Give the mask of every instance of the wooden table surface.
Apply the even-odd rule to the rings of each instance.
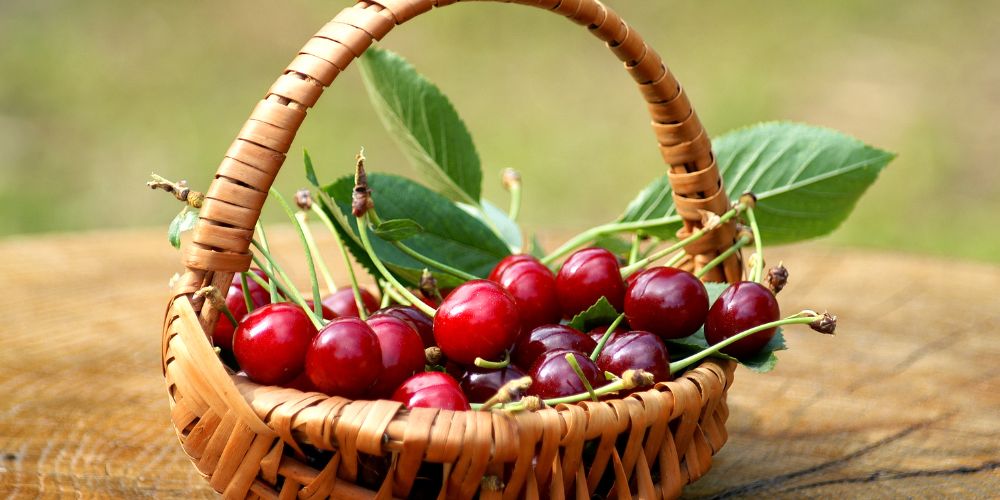
[[[1000,267],[894,254],[856,251],[808,245],[769,250],[770,261],[784,260],[791,272],[791,283],[779,297],[785,313],[802,308],[827,309],[841,316],[837,337],[826,337],[798,327],[785,332],[790,347],[774,372],[760,376],[740,368],[730,396],[729,442],[715,458],[712,472],[684,492],[689,497],[1000,497]],[[0,239],[0,274],[8,288],[0,307],[0,494],[25,497],[65,495],[176,498],[209,497],[213,494],[183,454],[169,425],[167,400],[160,372],[159,337],[169,277],[180,268],[178,254],[166,244],[162,229]],[[299,250],[290,232],[273,231],[284,239],[288,256]]]

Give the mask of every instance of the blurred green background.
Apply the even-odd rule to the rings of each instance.
[[[1000,111],[999,2],[881,1],[803,2],[799,1],[703,2],[672,0],[608,0],[663,56],[687,90],[711,135],[758,121],[788,119],[836,128],[900,155],[870,191],[850,220],[831,239],[838,244],[884,247],[1000,262],[1000,191],[996,118]],[[122,0],[1,0],[0,17],[0,235],[135,226],[166,226],[180,206],[168,196],[143,187],[151,171],[205,189],[220,159],[257,100],[308,37],[349,2],[285,0],[135,2]],[[507,200],[498,182],[501,167],[521,169],[525,184],[524,222],[529,231],[568,232],[614,218],[641,187],[663,170],[643,104],[629,77],[602,45],[577,26],[534,8],[478,3],[434,11],[388,36],[383,45],[404,55],[451,97],[475,136],[485,169],[486,196],[504,207]],[[305,184],[300,159],[303,146],[310,150],[327,182],[351,171],[354,153],[364,144],[371,169],[413,174],[371,110],[355,67],[341,76],[305,124],[277,186],[288,193]]]

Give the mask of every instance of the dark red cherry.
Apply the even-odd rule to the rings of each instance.
[[[281,385],[284,387],[296,389],[305,392],[315,392],[316,390],[304,370],[301,374],[291,381]]]
[[[420,335],[425,347],[431,347],[436,345],[433,333],[433,319],[415,307],[411,306],[393,306],[380,310],[371,317],[380,316],[389,316],[394,317],[403,321],[410,325]]]
[[[599,343],[602,338],[607,331],[609,325],[605,326],[599,326],[594,328],[587,333],[593,339],[595,343]],[[614,334],[609,338],[609,342],[616,336],[620,334],[628,331],[628,329],[620,325],[615,329]]]
[[[519,262],[528,262],[537,261],[537,259],[530,255],[526,254],[513,254],[515,255],[510,255],[502,259],[492,270],[487,279],[491,281],[499,282],[499,276],[510,266]]]
[[[586,388],[565,357],[567,353],[572,353],[579,364],[586,378],[595,389],[605,384],[603,375],[595,363],[589,359],[588,355],[575,351],[559,349],[547,353],[536,361],[529,371],[533,381],[527,392],[531,395],[536,395],[544,399],[567,396],[586,392]]]
[[[391,399],[403,403],[410,409],[419,407],[461,411],[470,409],[468,401],[455,379],[448,375],[440,372],[421,372],[404,381],[393,394]]]
[[[461,380],[466,373],[466,367],[464,366],[449,360],[444,362],[443,368],[445,373],[449,375],[456,380]]]
[[[226,297],[226,304],[237,321],[241,321],[247,315],[247,310],[240,273],[234,275]],[[213,345],[226,349],[232,351],[233,335],[236,329],[225,315],[220,314],[212,334]],[[266,289],[248,277],[248,289],[255,309],[271,303],[270,294]],[[262,270],[251,267],[250,271],[260,276],[266,281],[267,277]]]
[[[466,365],[472,365],[477,357],[489,360],[499,359],[503,352],[513,344],[521,330],[521,320],[514,298],[498,284],[487,280],[472,280],[456,288],[443,302],[437,310],[434,319],[434,336],[437,344],[448,359]]]
[[[586,248],[573,253],[565,262],[558,273],[556,281],[558,297],[564,318],[570,318],[587,309],[604,296],[617,311],[622,311],[625,292],[625,286],[620,274],[618,259],[608,250],[601,248]]]
[[[378,338],[373,330],[364,322],[357,318],[338,318],[327,324],[317,335],[310,346],[306,358],[306,371],[311,381],[317,389],[329,395],[351,398],[358,398],[366,394],[366,390],[372,386],[382,371],[382,353]]]
[[[322,299],[322,304],[327,307],[338,317],[360,317],[352,287],[344,287],[332,294],[327,296]],[[376,311],[380,305],[379,300],[363,287],[359,289],[365,309],[370,313]]]
[[[668,351],[662,340],[655,334],[645,331],[632,331],[625,333],[617,333],[607,343],[596,361],[598,368],[603,371],[607,371],[620,376],[627,370],[632,369],[643,370],[652,374],[656,382],[670,381],[669,360]]]
[[[626,295],[624,312],[632,329],[650,331],[665,339],[673,339],[685,337],[693,334],[704,324],[708,309],[708,297],[705,287],[693,274],[674,268],[661,266],[646,270],[639,274],[629,287]]]
[[[730,285],[719,297],[711,307],[705,325],[705,337],[709,344],[714,345],[745,330],[780,319],[780,308],[774,295],[770,290],[755,282],[745,281]],[[738,358],[745,358],[759,352],[774,336],[776,327],[753,334],[722,349],[722,352]]]
[[[332,310],[325,305],[321,303],[322,317],[327,320],[334,320],[337,316]],[[310,311],[314,311],[314,300],[309,299],[304,300],[310,309]]]
[[[507,383],[525,376],[524,372],[512,364],[502,369],[496,370],[488,370],[477,368],[471,368],[459,381],[460,386],[471,403],[482,403],[494,396],[501,387]]]
[[[244,318],[234,335],[233,343],[234,353],[241,369],[254,381],[266,385],[277,385],[289,382],[296,378],[303,370],[309,346],[317,332],[315,327],[300,307],[290,303],[277,303],[267,305],[255,310]]]
[[[537,359],[546,353],[558,349],[566,349],[580,352],[589,355],[596,348],[596,343],[588,336],[569,326],[553,324],[541,326],[518,338],[511,353],[511,362],[523,370],[529,370]]]
[[[372,397],[376,398],[389,397],[400,384],[415,373],[423,371],[425,363],[424,347],[419,335],[410,325],[399,319],[389,316],[372,316],[367,322],[378,338],[382,356],[382,363],[383,369],[376,382],[369,391]]]
[[[561,312],[556,291],[556,279],[551,270],[533,257],[521,255],[519,259],[511,261],[513,256],[504,259],[490,275],[496,277],[490,280],[497,282],[514,297],[521,315],[523,332],[542,325],[559,322]]]

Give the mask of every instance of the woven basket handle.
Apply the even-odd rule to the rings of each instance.
[[[311,38],[258,104],[224,158],[208,191],[191,242],[184,250],[184,263],[189,271],[174,289],[178,294],[189,293],[212,278],[210,272],[217,278],[248,269],[250,262],[249,243],[269,189],[309,108],[313,107],[326,87],[376,40],[381,40],[393,27],[423,13],[458,0],[381,0],[360,2],[343,10]],[[652,48],[612,10],[596,0],[515,0],[520,3],[550,10],[588,28],[592,34],[606,43],[638,85],[648,107],[662,156],[668,166],[676,209],[686,223],[679,233],[682,237],[700,225],[703,210],[722,214],[730,206],[711,151],[710,140],[681,87]],[[734,242],[733,225],[710,233],[686,249],[693,257],[694,267],[698,268]],[[706,277],[715,280],[738,280],[742,269],[736,256]]]

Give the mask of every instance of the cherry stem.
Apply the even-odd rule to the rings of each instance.
[[[575,357],[574,353],[568,353],[564,356],[567,362],[581,381],[593,401],[599,401],[598,397],[589,381],[583,372],[581,367]]]
[[[759,227],[755,215],[753,206],[748,206],[746,212],[746,216],[751,228],[755,247],[754,264],[751,280],[758,283],[762,281],[764,261],[763,260],[763,245]]]
[[[254,273],[245,273],[248,278],[256,283],[265,289],[269,291],[273,288],[270,283]],[[256,256],[252,256],[254,263],[260,267],[262,263]],[[266,276],[268,271],[264,271]],[[270,274],[267,278],[271,279]]]
[[[561,404],[569,404],[583,401],[594,398],[595,394],[598,398],[605,395],[642,386],[648,386],[654,384],[654,379],[652,375],[647,372],[639,370],[627,370],[622,377],[605,385],[593,390],[593,392],[584,392],[572,395],[548,399],[541,401],[548,406],[555,406]],[[524,398],[521,401],[513,403],[504,407],[503,410],[516,411],[527,409]],[[476,410],[481,409],[483,405],[479,404],[471,404],[472,409]]]
[[[382,285],[383,293],[391,298],[391,300],[399,304],[406,306],[412,305],[411,302],[397,292],[391,284],[384,280],[380,280],[380,284]]]
[[[516,222],[519,216],[521,203],[521,177],[519,173],[513,169],[507,168],[502,173],[502,182],[504,186],[510,193],[510,200],[508,216],[512,221]]]
[[[738,341],[755,333],[781,326],[793,324],[811,324],[824,316],[813,311],[806,310],[780,320],[762,324],[739,333],[686,358],[669,364],[670,373],[673,374],[707,357],[711,356],[720,352],[720,350]]]
[[[308,225],[307,217],[308,212],[301,210],[295,214],[295,216],[305,235],[306,241],[314,257],[314,261],[318,268],[328,291],[331,295],[337,291],[335,282],[327,265],[321,254],[312,232]]]
[[[234,328],[238,328],[239,323],[228,307],[224,298],[218,290],[213,286],[208,286],[197,291],[194,295],[197,297],[204,297],[205,301],[209,303],[210,306],[222,312]]]
[[[270,193],[279,203],[288,216],[293,222],[304,250],[309,273],[313,304],[313,311],[316,317],[321,319],[321,324],[316,327],[321,329],[323,315],[321,297],[315,264],[312,251],[306,233],[307,229],[303,219],[296,217],[295,213],[280,192],[272,187]]]
[[[622,313],[611,323],[591,354],[590,355],[590,360],[595,361],[599,357],[610,337],[614,335],[615,330],[623,320],[626,314]]]
[[[687,254],[685,250],[680,250],[672,257],[665,262],[663,266],[670,267],[675,267],[684,259]]]
[[[379,307],[381,310],[389,306],[392,300],[392,298],[388,292],[388,287],[382,287],[381,292],[381,299]]]
[[[422,263],[463,280],[468,281],[478,279],[478,277],[438,261],[430,257],[423,255],[400,241],[390,241],[388,242],[409,256]],[[378,216],[375,208],[369,208],[368,213],[373,224],[378,224],[382,221]]]
[[[478,357],[474,360],[474,365],[480,368],[487,369],[502,369],[508,367],[510,363],[510,355],[508,351],[504,351],[504,358],[500,361],[492,361],[488,360]]]
[[[241,272],[240,277],[243,295],[248,315],[254,310],[254,306],[252,298],[249,290],[247,276],[248,272]]]
[[[509,403],[514,396],[514,393],[526,390],[532,383],[531,377],[525,376],[506,383],[489,399],[482,404],[478,409],[480,411],[487,411],[499,404],[502,410],[506,403]]]
[[[360,319],[366,320],[368,315],[361,294],[357,278],[346,247],[338,232],[329,216],[316,204],[312,204],[311,209],[313,213],[317,216],[330,232],[337,246],[345,264],[358,310]],[[322,199],[327,202],[328,197],[324,196]],[[330,210],[337,209],[334,205]]]
[[[679,222],[683,220],[678,216],[665,216],[659,218],[630,222],[609,223],[591,228],[576,235],[554,251],[540,260],[544,265],[549,265],[559,258],[604,235],[654,228]]]
[[[636,271],[645,267],[651,263],[679,250],[696,241],[709,232],[724,225],[728,221],[746,208],[744,204],[738,203],[737,205],[716,219],[714,217],[702,227],[685,238],[668,247],[655,252],[645,258],[621,268],[621,274],[623,278],[628,276]]]
[[[739,238],[739,240],[726,250],[706,264],[706,265],[695,273],[695,276],[699,279],[739,250],[741,248],[749,243],[751,238],[750,236],[744,235]]]
[[[324,325],[321,319],[321,313],[318,318],[305,301],[303,297],[299,292],[292,284],[293,282],[280,266],[276,262],[273,257],[265,247],[254,239],[250,242],[258,251],[268,263],[271,271],[265,271],[272,283],[276,284],[295,304],[301,307],[317,329],[322,329]],[[254,261],[260,267],[260,262],[255,255],[252,257]],[[272,286],[272,294],[276,293]],[[281,279],[276,279],[279,275]]]
[[[262,247],[264,252],[270,251],[267,237],[262,224],[258,221],[255,227],[257,232],[260,236],[259,244],[258,247]],[[262,266],[258,263],[258,267],[262,269],[268,277],[273,279],[274,274],[274,269],[269,261],[268,266]],[[278,293],[276,287],[269,287],[271,303],[275,303],[279,301]]]
[[[641,239],[637,233],[633,238],[632,244],[630,248],[628,260],[628,265],[634,264],[639,258],[639,255]]]
[[[433,317],[436,311],[410,292],[407,288],[400,283],[385,266],[374,250],[368,235],[367,226],[368,220],[365,213],[360,216],[356,217],[359,236],[363,246],[377,270],[382,274],[384,279],[388,282],[404,297],[414,306],[429,316]]]
[[[160,189],[172,194],[177,200],[185,202],[190,207],[196,209],[200,209],[204,201],[205,197],[203,193],[191,190],[187,185],[186,181],[172,182],[165,178],[152,172],[151,176],[152,180],[147,182],[146,185],[153,190]]]

